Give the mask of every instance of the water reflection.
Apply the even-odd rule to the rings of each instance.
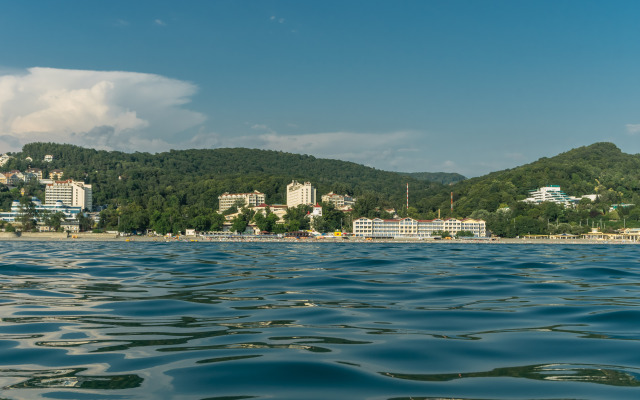
[[[498,368],[485,372],[433,374],[409,374],[389,372],[381,372],[380,374],[393,378],[407,380],[441,382],[469,378],[506,377],[530,379],[535,380],[585,382],[619,386],[635,387],[640,386],[638,378],[639,370],[632,372],[625,370],[625,367],[613,366],[587,365],[557,364],[543,364],[526,366]]]
[[[113,375],[85,375],[81,374],[88,368],[70,368],[66,369],[48,369],[35,370],[21,369],[0,369],[0,374],[4,379],[17,380],[19,381],[3,387],[4,390],[10,389],[41,388],[71,388],[94,389],[106,389],[110,390],[121,389],[127,389],[139,387],[143,381],[141,377],[135,374]]]

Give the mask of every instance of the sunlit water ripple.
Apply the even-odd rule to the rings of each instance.
[[[4,242],[0,263],[0,399],[425,399],[448,398],[475,399],[640,399],[640,249],[634,245],[571,245],[312,243],[70,243]]]

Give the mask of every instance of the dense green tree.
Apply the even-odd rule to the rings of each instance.
[[[301,204],[296,207],[292,207],[288,208],[286,214],[284,215],[284,219],[286,223],[286,227],[287,231],[293,231],[306,230],[310,229],[310,221],[309,214],[313,208],[310,206]]]
[[[90,230],[92,229],[94,225],[94,221],[83,213],[79,213],[77,214],[77,218],[79,225],[79,229],[81,232],[85,232]]]
[[[250,223],[253,218],[255,213],[252,209],[248,208],[242,208],[241,212],[237,216],[233,218],[231,227],[231,231],[238,233],[244,233],[247,227]]]
[[[343,223],[346,222],[345,214],[341,211],[336,209],[334,205],[330,203],[322,203],[322,216],[314,218],[313,223],[313,227],[317,232],[325,233],[339,231],[343,230]]]
[[[20,200],[20,215],[19,220],[22,226],[22,231],[31,231],[35,230],[37,225],[36,218],[37,213],[36,208],[34,204],[31,200],[31,198],[25,197],[21,197]]]
[[[57,231],[61,229],[61,225],[65,218],[64,213],[60,212],[55,212],[55,213],[48,211],[42,211],[39,216],[40,220],[51,230]]]

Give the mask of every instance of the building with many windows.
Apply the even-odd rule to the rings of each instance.
[[[549,185],[551,186],[542,187],[537,190],[530,190],[528,198],[524,200],[525,202],[534,203],[551,202],[563,204],[571,204],[575,199],[565,194],[558,185]]]
[[[287,186],[287,207],[295,207],[301,204],[308,205],[316,205],[316,189],[312,186],[310,182],[300,183],[294,180],[289,184]]]
[[[76,221],[78,214],[82,212],[82,207],[73,207],[64,205],[62,201],[57,201],[53,204],[43,205],[39,199],[34,197],[30,200],[36,214],[36,219],[40,220],[44,214],[60,212],[64,214],[66,220],[71,221]],[[12,202],[11,208],[9,212],[0,212],[0,219],[9,222],[19,222],[24,213],[22,204],[17,199]]]
[[[529,197],[523,200],[524,202],[538,204],[545,202],[551,202],[565,205],[566,206],[571,206],[577,203],[583,198],[587,198],[594,202],[597,198],[597,195],[586,195],[578,197],[569,196],[562,191],[559,185],[551,185],[537,189],[529,191]]]
[[[226,192],[218,197],[219,203],[219,211],[222,212],[228,209],[241,202],[245,206],[251,207],[255,207],[265,203],[266,198],[264,193],[258,192],[257,190],[251,193],[237,193],[231,194]]]
[[[347,206],[352,206],[356,203],[356,199],[350,196],[346,195],[341,195],[331,192],[321,197],[322,202],[326,203],[330,203],[334,205],[338,209]]]
[[[45,186],[45,204],[48,205],[54,204],[59,201],[68,206],[91,210],[92,208],[92,186],[81,182],[70,180],[56,181]]]
[[[455,236],[458,232],[465,231],[472,232],[475,237],[486,237],[486,225],[485,221],[468,218],[460,220],[453,218],[442,220],[443,219],[425,220],[417,220],[410,218],[383,220],[378,218],[371,219],[362,217],[353,221],[353,236],[377,238],[429,238],[435,236],[435,232],[447,232]]]

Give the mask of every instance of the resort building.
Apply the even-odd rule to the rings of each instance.
[[[525,202],[534,203],[551,202],[563,204],[572,204],[575,199],[565,194],[558,185],[551,185],[546,187],[542,187],[537,190],[530,190],[528,198],[524,200]]]
[[[45,155],[43,161],[46,162],[52,162],[54,158],[54,156],[52,155]]]
[[[254,212],[263,214],[265,217],[267,214],[267,209],[271,213],[275,214],[278,217],[279,221],[284,221],[284,216],[287,212],[287,205],[277,204],[269,205],[265,204],[261,204],[253,208]]]
[[[548,186],[539,188],[538,190],[531,190],[529,193],[529,197],[521,201],[524,202],[538,204],[545,202],[552,202],[565,205],[566,206],[572,206],[577,203],[583,198],[587,198],[594,202],[597,198],[595,194],[578,197],[569,196],[562,191],[559,185],[550,185]]]
[[[22,180],[21,177],[22,174],[19,175],[16,171],[10,171],[12,172],[1,173],[0,179],[0,183],[2,183],[9,186],[14,186],[16,185]]]
[[[42,180],[43,176],[42,174],[42,170],[38,168],[30,168],[26,170],[26,174],[29,174],[34,175],[37,180]]]
[[[39,199],[35,197],[32,197],[31,202],[35,209],[36,213],[36,219],[40,219],[43,213],[51,213],[62,212],[67,220],[76,220],[78,214],[82,212],[82,207],[73,207],[65,205],[60,201],[58,201],[53,204],[43,205]],[[14,200],[12,203],[11,208],[9,212],[0,212],[0,219],[9,222],[14,222],[19,221],[23,214],[22,206],[18,200]]]
[[[45,205],[52,205],[59,201],[68,206],[91,210],[92,208],[92,186],[84,183],[71,180],[67,180],[63,181],[56,181],[45,186]]]
[[[312,186],[310,182],[305,182],[302,184],[294,180],[289,184],[287,186],[287,207],[295,207],[301,204],[308,205],[312,205],[316,204],[316,189]]]
[[[62,170],[58,169],[54,169],[49,173],[49,177],[50,179],[54,179],[61,180],[64,174],[64,173]]]
[[[237,193],[231,194],[226,192],[218,197],[219,203],[219,211],[222,212],[227,210],[237,204],[240,204],[240,202],[245,206],[251,207],[255,207],[265,203],[265,194],[257,191],[250,193]]]
[[[322,202],[333,204],[335,208],[340,209],[346,206],[352,206],[356,203],[356,199],[350,196],[346,195],[339,195],[331,192],[321,197]]]
[[[443,219],[425,220],[417,220],[410,218],[383,220],[378,218],[372,219],[362,217],[353,221],[353,232],[354,236],[362,237],[381,238],[430,238],[436,236],[435,232],[447,232],[454,236],[459,232],[464,231],[472,232],[475,237],[486,237],[486,225],[485,221],[468,218],[460,220],[453,218],[442,220]]]

